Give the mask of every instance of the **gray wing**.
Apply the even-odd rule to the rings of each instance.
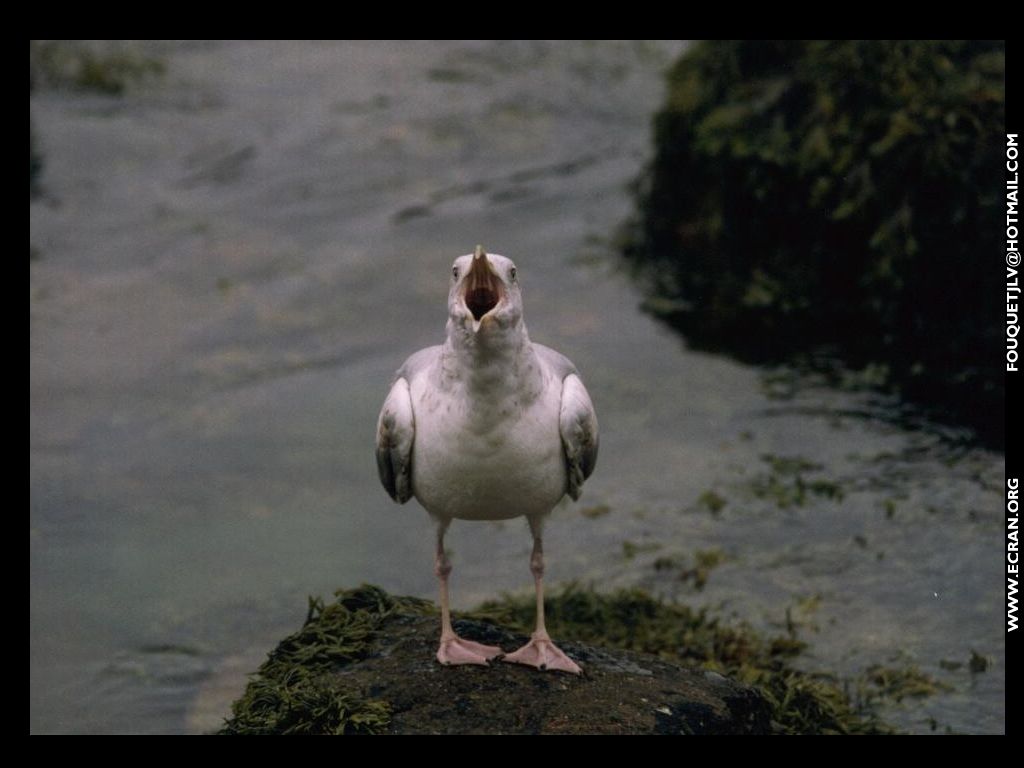
[[[440,355],[441,346],[433,346],[419,351],[410,356],[398,371],[378,418],[376,446],[376,458],[380,480],[391,497],[398,503],[404,503],[412,497],[412,450],[415,437],[415,420],[410,391],[410,383],[417,376],[425,374]]]
[[[382,408],[378,419],[376,445],[376,459],[380,480],[392,499],[399,503],[404,503],[412,497],[411,478],[411,467],[412,447],[415,435],[415,423],[408,381],[401,376],[396,379]]]
[[[596,413],[589,395],[572,362],[560,353],[536,342],[533,347],[544,364],[562,380],[562,388],[559,426],[568,469],[568,492],[573,500],[577,500],[581,494],[583,483],[592,473],[596,464],[599,444],[599,432]]]
[[[581,494],[583,483],[592,473],[596,464],[599,442],[598,424],[594,407],[586,389],[578,375],[574,373],[566,377],[563,382],[560,415],[560,431],[568,469],[568,492],[573,500],[577,500]]]

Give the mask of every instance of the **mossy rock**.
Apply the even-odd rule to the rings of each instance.
[[[163,61],[145,54],[135,46],[121,41],[71,41],[37,40],[30,42],[30,89],[37,87],[59,88],[121,97],[131,86],[162,77],[165,73],[166,67]]]
[[[886,372],[881,385],[929,407],[944,420],[972,425],[993,445],[1003,443],[1003,374],[999,365],[1002,270],[998,254],[1005,250],[1001,168],[1005,165],[1005,43],[1001,41],[708,41],[694,44],[670,70],[667,100],[655,120],[655,157],[640,188],[640,213],[625,253],[649,280],[651,298],[645,305],[680,328],[694,346],[731,352],[755,361],[842,359],[849,368]]]
[[[497,662],[488,667],[441,667],[435,660],[440,621],[433,604],[414,598],[392,596],[373,586],[338,592],[334,604],[311,599],[306,625],[280,643],[255,675],[221,732],[233,734],[573,733],[638,734],[885,732],[885,726],[852,709],[841,688],[825,677],[795,671],[784,661],[800,647],[790,639],[763,640],[748,630],[723,627],[700,612],[655,600],[640,591],[622,591],[609,596],[572,586],[546,600],[549,629],[564,651],[585,668],[581,677]],[[531,598],[504,598],[456,619],[455,629],[466,638],[512,650],[524,643],[533,618]]]

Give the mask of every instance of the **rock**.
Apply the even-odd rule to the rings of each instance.
[[[586,669],[583,677],[562,673],[546,673],[527,667],[496,661],[488,668],[471,666],[443,667],[434,660],[440,627],[437,617],[418,617],[389,623],[378,639],[377,653],[333,675],[334,685],[353,686],[392,703],[392,717],[388,733],[566,733],[636,734],[761,733],[769,730],[769,710],[756,691],[715,673],[679,667],[654,657],[620,650],[608,650],[560,639],[560,647]],[[455,622],[456,631],[465,638],[498,646],[511,653],[529,638],[480,621],[463,620]]]
[[[306,625],[274,650],[241,700],[234,705],[235,714],[222,733],[297,733],[592,734],[722,734],[771,732],[770,711],[765,699],[755,690],[711,671],[681,667],[654,656],[616,649],[604,649],[558,637],[559,646],[585,668],[582,677],[499,662],[486,666],[443,667],[434,660],[439,634],[439,618],[429,603],[411,598],[394,598],[372,586],[339,594],[339,603],[326,607],[313,601]],[[455,620],[455,630],[466,638],[512,650],[527,641],[526,636],[481,618]]]
[[[666,100],[654,121],[655,155],[638,187],[640,210],[624,251],[652,291],[644,306],[682,332],[692,348],[731,352],[758,363],[800,360],[845,386],[898,391],[902,398],[925,405],[939,421],[973,427],[983,441],[999,449],[1005,444],[1003,371],[983,353],[996,347],[1000,316],[1001,271],[973,269],[975,254],[1002,251],[1002,201],[989,174],[1006,163],[1005,41],[941,40],[717,41],[691,44],[669,71]],[[849,367],[841,373],[833,367],[839,358]]]

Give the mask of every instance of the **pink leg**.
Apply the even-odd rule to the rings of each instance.
[[[435,658],[442,664],[447,665],[470,664],[487,665],[488,659],[496,657],[504,653],[500,647],[488,646],[460,638],[454,631],[451,624],[448,589],[448,576],[453,568],[444,551],[443,538],[450,521],[445,520],[439,524],[435,565],[435,572],[439,580],[442,620],[442,628],[440,645]]]
[[[545,628],[543,593],[543,581],[544,565],[541,534],[541,519],[529,518],[530,527],[534,537],[534,542],[530,565],[535,582],[537,605],[537,618],[536,629],[527,644],[513,653],[504,656],[503,661],[533,666],[543,670],[558,670],[581,675],[582,669],[552,642]]]

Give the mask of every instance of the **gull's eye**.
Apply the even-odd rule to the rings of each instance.
[[[517,277],[517,271],[515,267],[510,268],[510,278],[512,281],[516,281]]]
[[[458,279],[459,275],[459,270],[457,266],[453,266],[452,269],[452,274],[454,279]]]

